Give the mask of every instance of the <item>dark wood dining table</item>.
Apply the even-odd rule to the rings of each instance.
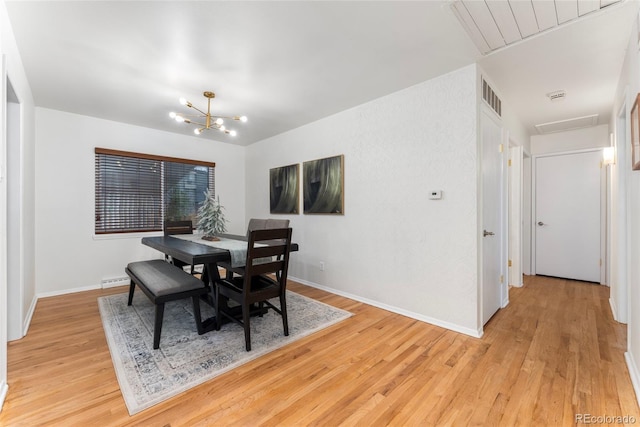
[[[218,268],[218,264],[224,262],[231,262],[231,255],[229,250],[178,238],[170,235],[166,236],[145,237],[141,239],[143,244],[190,265],[204,265],[203,272],[201,278],[211,289],[205,300],[209,305],[214,306],[213,295],[213,288],[215,281],[220,280],[220,276]],[[216,325],[215,316],[203,321],[203,325],[206,331],[210,331],[214,329]],[[247,241],[247,237],[242,235],[222,234],[219,236],[226,239],[243,241]],[[299,245],[296,243],[291,243],[291,252],[299,251]]]

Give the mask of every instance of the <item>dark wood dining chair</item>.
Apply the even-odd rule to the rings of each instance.
[[[182,221],[166,221],[164,224],[164,236],[174,235],[193,234],[193,225],[191,220],[184,220]],[[165,260],[180,268],[190,265],[190,273],[193,274],[195,273],[195,266],[189,264],[177,259],[174,259],[168,255],[165,255]]]
[[[289,219],[261,219],[251,218],[247,228],[247,240],[251,232],[255,230],[274,229],[289,228]],[[218,264],[225,269],[227,278],[231,278],[235,272],[235,274],[244,275],[244,267],[234,267],[228,262],[223,262]]]
[[[215,292],[216,330],[220,328],[222,315],[240,324],[244,327],[246,350],[251,351],[250,326],[250,317],[253,309],[255,313],[263,314],[265,308],[274,310],[282,316],[284,335],[289,336],[286,302],[286,287],[292,231],[291,227],[282,229],[254,230],[249,234],[246,261],[242,276],[226,277],[215,282]],[[220,302],[222,297],[230,299],[241,305],[242,309],[242,320],[236,317],[225,310]],[[280,307],[273,305],[268,299],[279,297]]]

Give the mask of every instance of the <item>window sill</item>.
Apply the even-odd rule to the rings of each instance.
[[[162,236],[164,233],[161,231],[156,231],[152,232],[125,233],[101,234],[93,234],[93,240],[106,240],[129,239],[139,239],[143,237],[149,237]]]

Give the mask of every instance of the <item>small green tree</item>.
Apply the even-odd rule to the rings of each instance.
[[[224,208],[220,203],[218,196],[217,200],[208,188],[205,192],[205,199],[202,206],[198,210],[198,217],[197,228],[203,232],[205,238],[211,239],[217,234],[224,233],[226,230],[226,221],[224,214]]]

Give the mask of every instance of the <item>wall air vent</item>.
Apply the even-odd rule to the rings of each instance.
[[[501,117],[501,100],[497,96],[493,90],[486,81],[482,78],[482,97],[483,99],[496,114]]]

